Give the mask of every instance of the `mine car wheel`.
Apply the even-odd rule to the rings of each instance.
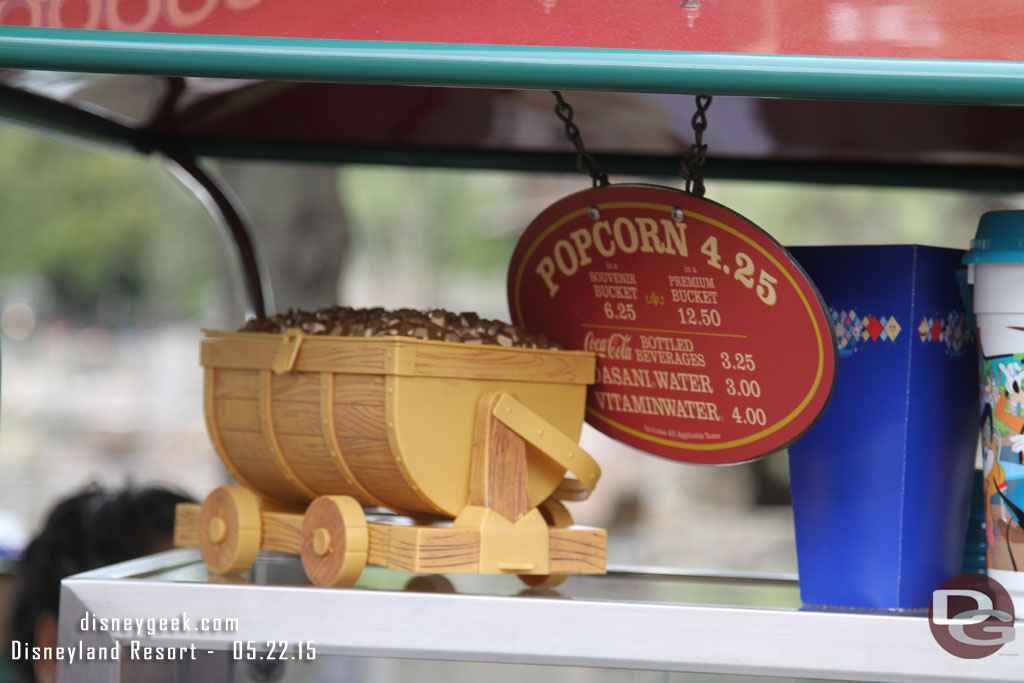
[[[369,541],[368,529],[363,509],[355,499],[348,496],[320,496],[309,505],[303,519],[301,549],[302,564],[309,579],[317,586],[350,586],[355,584],[366,565]]]
[[[261,523],[258,497],[241,486],[221,486],[210,493],[201,505],[198,524],[199,546],[206,566],[216,574],[229,574],[244,571],[251,567],[258,553],[261,539]]]
[[[568,578],[568,574],[551,574],[547,575],[519,575],[519,579],[526,585],[531,588],[549,588],[557,586],[561,584]]]
[[[405,584],[403,591],[410,592],[435,593],[453,594],[457,592],[453,583],[447,577],[437,574],[432,574],[428,575],[421,575],[413,577]]]

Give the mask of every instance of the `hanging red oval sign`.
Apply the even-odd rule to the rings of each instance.
[[[538,216],[522,236],[513,254],[507,283],[513,321],[533,332],[543,332],[567,347],[594,351],[598,358],[598,379],[587,395],[587,419],[596,428],[621,441],[654,454],[691,463],[722,464],[749,460],[786,447],[812,425],[828,402],[836,375],[836,351],[829,320],[815,287],[786,251],[759,227],[724,206],[670,188],[636,185],[615,185],[580,192],[560,200]]]

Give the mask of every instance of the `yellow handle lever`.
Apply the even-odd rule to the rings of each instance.
[[[570,497],[579,500],[585,499],[593,490],[601,474],[600,466],[588,453],[556,427],[522,403],[510,394],[504,393],[494,407],[493,416],[539,450],[575,476],[583,490]],[[567,487],[574,488],[566,481],[558,490]]]
[[[275,374],[283,374],[289,372],[293,369],[295,363],[305,334],[300,328],[290,328],[286,330],[280,347],[273,363],[272,369]]]

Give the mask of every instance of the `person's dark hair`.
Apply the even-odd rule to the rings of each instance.
[[[28,545],[19,562],[19,585],[12,612],[11,636],[22,642],[34,644],[36,623],[44,614],[58,615],[60,580],[69,575],[150,554],[166,547],[173,537],[174,511],[177,503],[192,501],[185,495],[162,487],[129,488],[112,491],[93,486],[58,503],[50,513],[41,532]],[[33,680],[33,662],[29,659],[20,659],[12,663],[21,668],[28,680]]]

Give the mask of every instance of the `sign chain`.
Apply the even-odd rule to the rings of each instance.
[[[581,137],[579,128],[573,121],[573,108],[563,98],[560,91],[552,91],[557,101],[555,112],[559,119],[564,123],[566,137],[576,150],[576,167],[582,172],[590,176],[593,181],[593,187],[604,187],[610,183],[607,174],[600,172],[597,167],[597,162],[591,154],[587,152]]]
[[[702,167],[706,159],[707,145],[703,143],[703,134],[708,125],[706,113],[712,102],[712,96],[702,95],[696,95],[696,102],[697,110],[692,118],[691,124],[695,134],[694,142],[683,155],[680,164],[680,174],[685,180],[685,191],[696,197],[704,197],[705,189],[702,173]]]

